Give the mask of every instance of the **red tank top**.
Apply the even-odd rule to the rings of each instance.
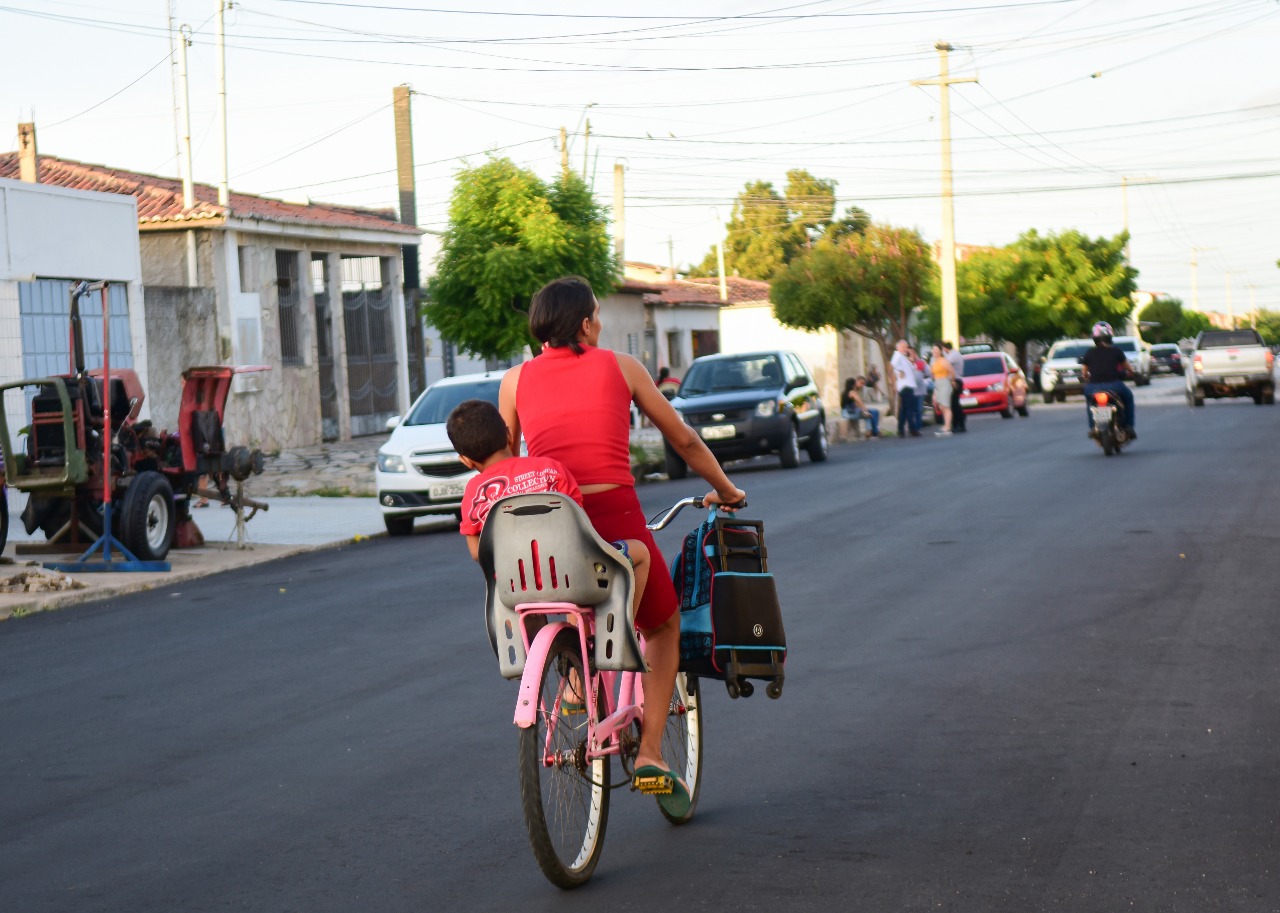
[[[614,352],[584,345],[583,355],[575,355],[569,347],[545,347],[540,355],[521,366],[516,395],[516,409],[530,456],[547,457],[563,463],[580,486],[599,484],[634,485],[630,463],[630,391]]]

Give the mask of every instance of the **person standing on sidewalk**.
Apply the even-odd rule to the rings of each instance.
[[[898,341],[895,353],[892,357],[890,367],[894,373],[895,385],[898,392],[898,437],[905,437],[908,429],[912,437],[919,437],[920,433],[916,407],[917,390],[916,369],[909,355],[909,345],[904,338]]]
[[[963,434],[966,430],[966,416],[962,405],[960,401],[963,393],[964,360],[962,355],[954,349],[952,343],[944,341],[942,345],[946,359],[953,369],[954,375],[952,384],[951,403],[951,427],[953,432]]]
[[[930,369],[934,382],[934,402],[943,419],[943,428],[935,433],[939,436],[947,436],[952,434],[952,411],[950,407],[954,377],[954,370],[946,358],[941,345],[935,344],[932,349],[932,358],[930,364]]]

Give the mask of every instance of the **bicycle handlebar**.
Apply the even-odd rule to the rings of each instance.
[[[701,497],[687,497],[679,501],[656,519],[650,519],[646,525],[652,531],[658,531],[666,528],[685,507],[691,507],[703,508],[707,506]],[[731,505],[713,505],[717,507],[737,510],[747,506],[747,501],[744,499]]]

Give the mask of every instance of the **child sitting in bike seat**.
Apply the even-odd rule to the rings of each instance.
[[[466,538],[472,558],[478,560],[480,534],[492,504],[505,496],[543,492],[557,492],[571,498],[581,507],[583,500],[576,481],[561,463],[553,459],[513,455],[508,443],[508,429],[497,407],[488,401],[473,399],[459,404],[448,417],[446,431],[463,464],[479,473],[467,483],[462,500],[460,531]],[[611,543],[626,555],[632,564],[635,587],[632,605],[637,607],[647,581],[650,560],[648,547],[638,540],[626,539]]]

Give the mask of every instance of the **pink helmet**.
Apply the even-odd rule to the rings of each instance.
[[[1106,322],[1098,322],[1092,328],[1091,335],[1093,339],[1105,339],[1109,340],[1115,335],[1112,326]]]

